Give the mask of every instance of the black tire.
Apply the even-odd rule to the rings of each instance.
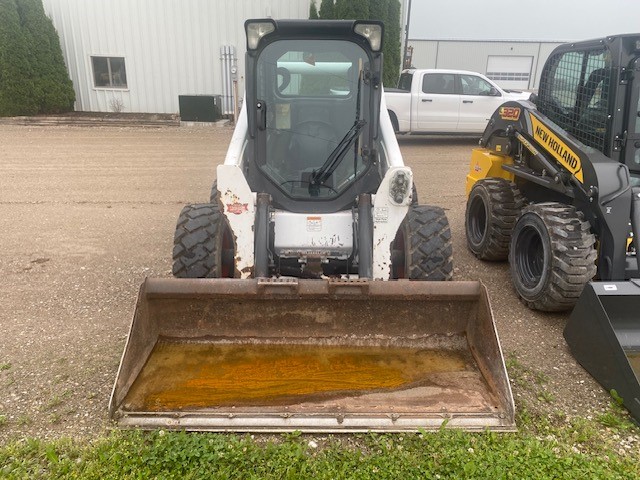
[[[411,205],[418,205],[419,201],[418,198],[418,194],[415,182],[412,185],[412,194]]]
[[[450,229],[448,220],[442,208],[425,205],[411,205],[407,214],[399,229],[392,245],[392,266],[391,277],[395,279],[403,278],[407,279],[436,281],[451,280],[453,275],[452,245]]]
[[[197,204],[184,206],[179,216],[175,232],[173,254],[173,276],[180,278],[211,278],[234,277],[234,271],[233,240],[225,218],[217,204]]]
[[[573,308],[587,282],[592,279],[596,272],[595,262],[597,253],[594,247],[595,237],[590,231],[590,224],[575,207],[553,202],[532,205],[525,207],[513,230],[509,255],[510,268],[514,286],[522,302],[531,309],[543,311],[564,311]]]
[[[211,204],[218,205],[219,193],[217,186],[217,180],[214,180],[212,184],[210,195],[210,199],[209,200]]]
[[[474,255],[483,260],[494,261],[506,260],[508,256],[510,240],[513,229],[524,205],[524,198],[514,183],[502,178],[486,178],[476,182],[471,191],[467,201],[465,217],[465,229],[468,247]]]
[[[388,112],[392,125],[394,132],[394,133],[398,134],[399,132],[399,123],[396,115],[393,111],[389,110],[388,111]]]

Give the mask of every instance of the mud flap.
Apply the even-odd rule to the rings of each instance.
[[[608,391],[615,391],[636,422],[640,422],[640,280],[632,280],[624,282],[592,282],[587,284],[573,311],[565,328],[564,335],[572,353],[579,363]]]
[[[422,428],[435,429],[444,425],[472,430],[492,429],[509,431],[515,428],[513,399],[485,287],[478,282],[422,282],[400,281],[262,279],[147,279],[140,289],[136,310],[110,402],[110,416],[122,427],[226,431],[304,431],[311,432],[414,431]]]

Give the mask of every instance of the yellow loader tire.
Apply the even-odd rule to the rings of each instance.
[[[516,185],[508,180],[500,178],[484,178],[475,183],[468,197],[465,216],[465,229],[468,247],[473,254],[480,259],[490,261],[499,261],[507,259],[512,231],[524,205],[524,199]]]
[[[518,220],[512,234],[509,257],[510,268],[514,287],[523,303],[532,310],[547,311],[565,311],[573,308],[588,281],[592,279],[596,272],[596,260],[595,237],[591,232],[590,223],[584,219],[583,214],[570,205],[552,202],[528,205]]]

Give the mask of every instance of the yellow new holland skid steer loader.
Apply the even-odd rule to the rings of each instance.
[[[372,21],[277,21],[267,19],[247,21],[246,97],[224,164],[219,166],[211,203],[186,206],[179,217],[174,240],[174,279],[148,279],[142,286],[110,404],[110,415],[122,426],[226,431],[398,431],[447,425],[466,429],[514,429],[513,401],[486,291],[479,282],[453,282],[449,224],[441,208],[418,205],[410,169],[404,165],[381,94],[383,25]]]
[[[547,311],[573,310],[564,334],[574,356],[607,390],[615,390],[636,420],[640,419],[640,34],[615,36],[559,46],[551,55],[543,68],[538,95],[529,102],[507,102],[494,113],[480,141],[481,147],[473,151],[467,182],[466,234],[468,247],[479,258],[490,261],[509,259],[514,288],[522,301],[532,309]]]

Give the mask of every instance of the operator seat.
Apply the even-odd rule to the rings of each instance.
[[[293,168],[300,171],[312,168],[316,169],[322,166],[330,154],[336,146],[338,142],[336,134],[332,126],[320,120],[308,120],[292,126],[293,135],[291,139],[290,152],[292,161],[296,162]]]

